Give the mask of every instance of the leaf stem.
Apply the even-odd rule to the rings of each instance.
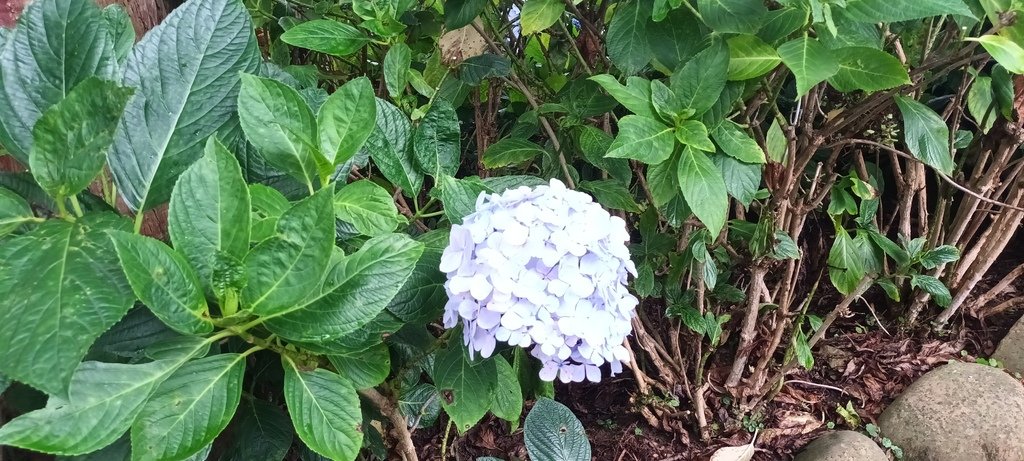
[[[76,195],[70,195],[69,198],[76,217],[82,217],[84,214]]]
[[[140,209],[137,213],[134,220],[134,234],[141,234],[141,229],[143,222],[144,214],[144,210]]]

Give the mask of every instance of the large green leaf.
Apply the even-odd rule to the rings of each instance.
[[[85,80],[70,91],[67,97],[45,111],[33,129],[33,141],[29,158],[30,169],[40,186],[58,200],[77,194],[86,188],[103,168],[119,120],[132,90],[93,77]]]
[[[327,277],[322,291],[302,301],[293,303],[270,316],[265,324],[271,331],[285,338],[297,341],[316,342],[339,338],[367,324],[385,308],[408,278],[423,250],[423,245],[402,234],[387,234],[369,240],[356,252],[343,258],[334,265]]]
[[[722,174],[706,154],[686,146],[682,151],[677,170],[678,180],[683,196],[693,212],[708,229],[712,236],[717,236],[723,228],[727,218],[729,206],[727,191]]]
[[[333,460],[344,461],[355,460],[361,446],[363,438],[361,425],[362,419],[358,394],[349,382],[337,375],[326,370],[320,369],[309,371],[300,370],[291,360],[286,359],[284,365],[284,395],[293,424],[298,435],[306,445],[314,451]]]
[[[590,444],[582,424],[566,406],[547,398],[540,398],[527,416],[524,425],[524,438],[527,449],[533,459],[548,461],[577,461],[590,459],[592,454]]]
[[[659,208],[667,204],[680,193],[678,178],[678,163],[679,155],[675,154],[669,159],[657,164],[649,166],[647,172],[647,180],[653,197],[654,205]]]
[[[52,395],[44,408],[24,414],[0,427],[0,445],[9,445],[57,455],[78,455],[96,451],[116,441],[129,428],[150,395],[168,376],[199,349],[191,348],[171,358],[143,364],[114,364],[89,361],[79,364],[71,381],[67,399]]]
[[[351,383],[357,389],[364,389],[373,387],[383,382],[390,373],[391,365],[390,354],[387,345],[382,343],[365,350],[342,355],[332,355],[328,357],[340,376]]]
[[[908,97],[896,96],[895,100],[904,119],[904,141],[909,151],[913,156],[926,164],[947,175],[951,174],[954,167],[949,145],[949,128],[939,115],[927,106]]]
[[[636,115],[623,116],[619,121],[619,132],[605,157],[618,158],[628,158],[638,160],[648,164],[658,164],[667,159],[672,153],[675,143],[673,129],[652,118]]]
[[[201,285],[196,274],[183,257],[162,242],[145,236],[124,232],[111,232],[111,236],[125,274],[136,295],[156,316],[173,329],[184,334],[203,334],[211,332],[213,328],[208,312],[208,308]]]
[[[518,426],[523,407],[523,398],[522,389],[513,367],[502,355],[496,355],[494,359],[497,375],[494,397],[491,407],[491,412],[496,416],[512,423],[513,431]]]
[[[470,24],[482,11],[484,7],[488,4],[487,0],[444,0],[444,16],[445,26],[447,30],[455,30]]]
[[[972,84],[968,93],[967,100],[967,104],[969,112],[983,133],[987,133],[994,125],[999,113],[995,99],[995,94],[993,90],[992,78],[988,76],[979,75]]]
[[[207,140],[204,155],[181,175],[172,192],[168,213],[168,230],[175,249],[183,255],[198,273],[201,282],[207,290],[213,290],[212,275],[218,254],[225,254],[237,260],[243,259],[248,251],[250,235],[250,195],[235,157],[213,136]]]
[[[388,93],[393,98],[397,98],[404,92],[408,82],[407,73],[411,66],[412,52],[411,48],[402,41],[391,46],[386,55],[383,66],[385,81]]]
[[[137,37],[131,17],[127,12],[124,7],[118,4],[114,3],[103,8],[102,12],[107,26],[107,30],[112,40],[112,45],[115,58],[119,64],[123,64],[135,44]]]
[[[421,172],[437,178],[443,175],[454,176],[459,168],[461,147],[459,121],[454,108],[445,100],[435,100],[415,130],[412,141],[415,161]]]
[[[497,379],[497,370],[494,360],[478,358],[474,363],[467,355],[467,350],[461,341],[451,341],[445,350],[439,352],[435,360],[432,376],[440,396],[442,407],[451,418],[460,432],[464,432],[477,423],[489,411]]]
[[[88,215],[74,223],[58,220],[47,221],[31,232],[6,241],[0,247],[0,292],[7,296],[0,310],[0,350],[4,351],[4,359],[0,361],[0,373],[54,395],[65,395],[73,372],[94,340],[123,316],[131,306],[134,299],[105,230],[119,228],[127,231],[127,222],[112,215]]]
[[[895,2],[891,0],[847,0],[844,12],[846,17],[854,21],[870,23],[885,23],[914,20],[932,16],[952,14],[974,18],[975,16],[967,5],[961,0],[919,0]]]
[[[778,52],[783,62],[793,73],[796,79],[798,95],[804,95],[814,86],[836,74],[839,70],[839,63],[834,54],[823,46],[815,39],[804,36],[785,43],[778,48]]]
[[[736,159],[748,163],[765,163],[766,160],[764,152],[754,139],[749,136],[739,125],[730,120],[725,120],[711,134],[723,152]]]
[[[650,2],[642,1],[635,1],[617,5],[616,11],[606,33],[607,53],[612,62],[625,74],[635,74],[645,67],[649,63],[653,56],[648,40],[647,29],[652,13]]]
[[[523,4],[520,16],[520,21],[523,35],[529,35],[544,30],[553,25],[565,11],[565,4],[560,0],[526,0]]]
[[[648,44],[657,63],[670,72],[689,60],[702,48],[703,38],[706,30],[689,9],[685,8],[677,8],[668,12],[664,20],[647,24],[647,30]]]
[[[829,79],[830,84],[838,90],[845,92],[860,90],[871,92],[887,89],[910,83],[908,72],[897,58],[883,51],[867,47],[851,47],[835,50],[839,63],[839,71]]]
[[[542,147],[534,143],[524,139],[508,137],[500,140],[488,147],[483,156],[483,163],[486,168],[496,168],[523,163],[545,152]]]
[[[722,174],[728,194],[745,206],[749,206],[754,199],[761,182],[761,171],[762,165],[754,163],[745,163],[727,155],[713,155],[712,159]]]
[[[231,420],[239,403],[245,368],[245,356],[238,354],[220,354],[188,362],[163,381],[143,407],[131,428],[132,461],[157,461],[188,458],[208,446]]]
[[[717,33],[736,33],[751,34],[756,32],[762,25],[761,19],[767,12],[763,1],[759,0],[697,0],[698,9],[707,24]]]
[[[745,80],[759,77],[769,72],[782,61],[775,49],[756,36],[752,35],[738,35],[727,40],[730,55],[728,73],[728,80]]]
[[[270,164],[304,183],[312,190],[315,180],[319,177],[318,172],[317,121],[313,113],[300,94],[294,89],[275,80],[263,78],[248,74],[242,74],[241,90],[238,95],[239,119],[247,138]]]
[[[339,21],[324,19],[316,19],[299,24],[289,29],[280,37],[282,41],[290,45],[336,56],[343,57],[353,54],[369,42],[369,38],[362,31],[351,25]]]
[[[497,55],[490,53],[485,53],[480,55],[471,57],[463,61],[459,67],[459,76],[463,82],[469,85],[474,86],[480,85],[485,79],[494,78],[507,77],[511,71],[511,61],[506,57]]]
[[[1024,74],[1024,46],[1004,36],[998,35],[986,35],[970,40],[980,42],[987,52],[1000,64],[1009,71],[1015,74]]]
[[[18,20],[18,26],[3,40],[6,44],[0,52],[0,142],[21,163],[27,166],[33,141],[32,128],[47,109],[67,96],[71,89],[90,77],[113,78],[117,67],[114,57],[113,45],[100,9],[92,2],[73,0],[38,0],[28,3]]]
[[[766,42],[773,45],[786,38],[804,26],[808,18],[807,12],[799,8],[783,8],[770,11],[762,18],[760,28],[756,35]]]
[[[253,399],[246,399],[236,411],[237,415],[232,430],[233,436],[230,444],[224,451],[223,461],[280,461],[285,458],[292,444],[294,433],[289,417],[278,407],[265,401]]]
[[[314,291],[320,285],[329,262],[335,234],[335,215],[332,201],[333,191],[331,186],[322,189],[314,195],[299,202],[281,216],[277,223],[277,231],[275,235],[259,244],[249,252],[244,261],[247,278],[247,283],[241,293],[244,305],[258,315],[278,314],[290,308]]]
[[[372,84],[366,77],[358,77],[347,82],[332,93],[320,108],[317,117],[321,152],[328,161],[335,165],[348,161],[364,144],[375,126],[377,113]]]
[[[376,125],[366,142],[365,148],[383,175],[396,186],[402,188],[405,195],[411,197],[417,195],[422,187],[424,176],[415,166],[412,142],[412,128],[408,117],[399,109],[390,103],[378,98],[376,108]]]
[[[444,286],[446,275],[438,270],[442,253],[448,242],[448,234],[446,230],[437,230],[420,235],[417,240],[424,244],[424,250],[409,277],[387,307],[388,311],[408,323],[424,323],[437,318],[441,313],[447,300],[447,296]]]
[[[620,84],[614,77],[608,74],[601,74],[590,77],[590,79],[596,82],[621,104],[636,115],[644,116],[653,118],[655,116],[651,102],[651,82],[643,78],[634,76],[627,77],[625,85]]]
[[[458,179],[446,175],[439,178],[438,185],[445,215],[452,224],[462,224],[464,218],[475,211],[477,198],[483,193],[492,191],[477,176]]]
[[[616,180],[608,179],[609,180],[583,181],[580,184],[580,189],[592,194],[598,203],[609,209],[621,210],[640,213],[641,209],[630,192],[622,183]]]
[[[178,176],[202,154],[207,138],[215,133],[227,131],[238,124],[234,115],[241,72],[255,72],[261,60],[249,14],[241,0],[190,0],[174,10],[160,25],[149,31],[137,45],[125,64],[124,84],[136,88],[136,93],[128,103],[108,159],[120,193],[130,207],[137,210],[150,208],[167,200]]]
[[[671,89],[675,94],[678,106],[684,109],[693,109],[695,118],[708,111],[718,100],[726,84],[729,65],[729,53],[724,41],[716,40],[712,45],[697,54],[681,68],[674,73],[671,78]]]
[[[6,188],[0,187],[0,238],[8,234],[15,231],[24,224],[36,219],[29,205],[23,198]]]
[[[828,261],[830,280],[840,293],[847,294],[852,292],[866,274],[866,270],[856,243],[844,228],[837,226],[837,233],[828,257]]]
[[[393,199],[386,189],[369,180],[359,180],[345,186],[334,195],[334,207],[337,218],[353,225],[359,233],[372,237],[392,232],[396,229],[399,223],[403,221],[399,216]]]

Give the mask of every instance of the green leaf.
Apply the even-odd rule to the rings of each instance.
[[[430,384],[421,383],[412,387],[411,389],[403,388],[399,402],[399,408],[403,415],[405,415],[411,427],[422,428],[433,426],[440,414],[441,408],[439,395],[435,387]],[[414,427],[414,422],[417,422]]]
[[[425,245],[422,256],[417,260],[415,267],[403,286],[389,304],[387,309],[406,323],[424,323],[439,317],[448,299],[444,286],[447,279],[445,275],[437,269],[440,263],[441,254],[448,243],[448,233],[442,229],[421,235],[416,239]]]
[[[108,32],[111,38],[113,51],[116,62],[123,64],[135,43],[137,38],[131,18],[124,8],[120,5],[115,3],[104,7],[102,11]]]
[[[619,132],[606,155],[611,158],[626,158],[638,160],[648,164],[657,164],[666,160],[672,153],[675,143],[673,129],[668,127],[654,119],[637,115],[629,115],[620,119],[618,124]]]
[[[252,228],[250,242],[259,243],[273,235],[276,229],[276,224],[282,214],[289,209],[291,205],[281,192],[270,187],[259,184],[252,184],[248,186],[251,199],[251,214]]]
[[[807,14],[804,10],[797,8],[783,8],[770,11],[761,19],[761,26],[756,35],[768,44],[775,44],[791,35],[804,26],[808,19]]]
[[[1015,74],[1024,74],[1024,47],[1007,37],[1000,35],[986,35],[976,38],[968,38],[967,40],[980,42],[987,52],[1000,64],[1008,71]]]
[[[706,23],[717,33],[732,33],[751,34],[756,32],[761,26],[762,17],[768,12],[761,0],[697,0],[697,6]]]
[[[265,324],[268,329],[286,339],[314,343],[339,338],[365,326],[384,310],[408,278],[423,250],[423,244],[414,240],[403,234],[388,234],[370,239],[356,252],[343,258],[335,263],[323,284],[324,288],[318,293],[311,289],[305,291],[313,294],[300,302],[296,300],[285,308],[268,316]],[[315,279],[318,286],[321,279],[318,275]]]
[[[134,299],[105,230],[110,229],[128,229],[127,222],[112,215],[87,215],[74,223],[58,220],[47,221],[31,232],[5,241],[0,246],[0,293],[6,293],[6,301],[0,309],[0,350],[4,350],[4,360],[0,361],[0,373],[53,395],[65,395],[73,372],[96,337],[116,323],[130,308]]]
[[[131,428],[132,461],[183,459],[202,452],[230,422],[238,406],[245,369],[245,356],[238,354],[220,354],[188,362],[163,381],[145,404]]]
[[[556,23],[565,10],[565,3],[559,0],[526,0],[523,4],[520,16],[520,22],[522,29],[522,34],[527,35],[542,31]]]
[[[333,20],[318,19],[301,23],[289,29],[282,34],[280,39],[290,45],[340,57],[344,57],[355,53],[371,40],[362,31],[351,25]]]
[[[508,58],[490,53],[485,53],[478,56],[471,57],[463,61],[459,67],[460,75],[463,82],[469,85],[474,86],[480,85],[483,81],[489,78],[496,78],[505,77],[509,75],[511,71],[511,63]]]
[[[470,24],[483,10],[484,7],[488,4],[487,0],[445,0],[444,5],[444,14],[445,28],[448,30],[455,30]]]
[[[476,201],[480,194],[492,191],[477,177],[458,179],[445,175],[440,178],[438,185],[440,189],[441,199],[446,217],[453,224],[461,224],[464,217],[475,211]]]
[[[702,47],[705,27],[697,19],[688,8],[677,8],[669,12],[663,21],[647,24],[647,30],[648,46],[652,52],[657,64],[664,67],[669,73],[691,59]]]
[[[371,82],[365,77],[358,77],[347,82],[330,95],[320,108],[316,118],[319,131],[319,144],[323,157],[333,165],[339,165],[351,159],[363,146],[375,127],[377,114],[373,88]]]
[[[78,194],[87,187],[103,168],[122,112],[133,91],[93,77],[85,80],[70,91],[67,97],[45,111],[33,128],[33,142],[29,158],[30,169],[40,186],[58,200]]]
[[[677,171],[679,185],[683,195],[693,212],[708,229],[712,236],[717,236],[724,226],[728,215],[729,201],[725,184],[722,174],[707,155],[686,146],[682,151]]]
[[[136,88],[136,93],[127,105],[108,159],[118,190],[133,210],[145,210],[168,200],[174,183],[185,169],[201,156],[207,139],[215,133],[224,133],[238,125],[235,116],[240,72],[257,72],[261,58],[249,14],[241,0],[189,0],[177,8],[158,26],[148,32],[137,45],[125,64],[124,85]]]
[[[250,238],[250,194],[236,159],[215,137],[210,137],[207,142],[205,154],[181,175],[172,192],[168,213],[168,230],[175,249],[183,255],[197,272],[204,287],[208,290],[213,291],[212,276],[217,254],[223,253],[239,260],[243,259],[248,251]]]
[[[322,369],[307,371],[300,370],[294,362],[285,357],[284,364],[284,395],[295,430],[303,442],[314,451],[331,459],[342,461],[354,461],[361,447],[363,438],[361,424],[362,420],[359,397],[352,385],[338,375]]]
[[[407,72],[411,67],[412,51],[410,47],[404,43],[400,42],[391,46],[386,55],[384,60],[383,69],[385,81],[388,93],[392,98],[397,98],[403,93],[407,85]]]
[[[730,55],[728,73],[728,79],[736,81],[759,77],[771,71],[780,63],[781,59],[775,50],[755,35],[738,35],[727,40]]]
[[[614,65],[620,69],[623,74],[635,74],[645,67],[650,61],[653,56],[646,31],[652,12],[650,2],[636,1],[617,5],[616,11],[606,33],[605,41],[608,55]]]
[[[680,190],[678,180],[678,165],[679,155],[673,155],[671,158],[660,163],[649,166],[647,170],[647,180],[652,194],[655,207],[661,208],[668,203],[679,194]]]
[[[851,294],[867,273],[855,243],[845,229],[838,227],[836,236],[829,254],[828,261],[830,280],[841,294]]]
[[[897,58],[881,50],[865,47],[851,47],[833,50],[839,62],[839,71],[829,79],[829,83],[839,91],[846,92],[857,90],[872,92],[888,89],[910,83],[908,72]]]
[[[637,213],[641,211],[639,206],[627,188],[620,181],[610,179],[608,180],[584,181],[579,184],[580,189],[590,193],[595,197],[596,201],[606,208]]]
[[[794,336],[794,347],[798,362],[805,370],[812,370],[814,363],[814,358],[806,336],[804,333],[802,328],[797,328],[797,332]]]
[[[938,279],[932,276],[918,274],[911,277],[911,287],[918,288],[931,295],[939,307],[947,307],[951,304],[952,298],[948,288]]]
[[[789,141],[779,125],[778,120],[774,120],[770,126],[766,134],[766,152],[768,157],[772,162],[781,163],[785,160],[787,154]]]
[[[468,358],[466,349],[460,341],[452,341],[445,350],[439,352],[435,360],[432,377],[439,393],[442,407],[451,418],[460,432],[464,432],[477,423],[487,412],[490,408],[493,394],[497,384],[497,369],[494,360],[479,359],[475,363]]]
[[[531,458],[548,461],[578,461],[592,458],[591,447],[582,423],[577,419],[566,406],[547,398],[540,398],[527,416],[524,425],[524,437],[526,446]]]
[[[20,416],[0,427],[0,445],[8,445],[46,453],[68,456],[89,453],[100,449],[116,441],[130,426],[142,409],[147,399],[158,385],[187,359],[187,354],[182,358],[161,360],[143,364],[110,364],[90,361],[79,364],[71,381],[67,399],[56,396],[50,397],[45,408],[33,411]]]
[[[511,423],[512,432],[518,427],[519,421],[523,408],[523,394],[518,378],[513,368],[503,356],[497,354],[494,358],[497,373],[496,386],[494,392],[494,399],[491,406],[491,411],[494,415]]]
[[[755,198],[761,182],[761,171],[762,165],[742,162],[730,156],[724,155],[713,155],[712,159],[722,174],[728,194],[745,206],[749,206]]]
[[[506,166],[519,164],[532,159],[545,151],[542,147],[525,139],[508,137],[500,140],[488,147],[483,156],[483,163],[486,168],[498,168]]]
[[[209,317],[207,303],[197,276],[184,258],[161,241],[140,235],[126,232],[115,231],[110,233],[125,275],[137,297],[162,321],[173,329],[183,334],[205,335],[214,329]]]
[[[0,187],[0,238],[15,231],[24,224],[36,219],[29,205],[23,198],[6,188]]]
[[[625,185],[632,183],[632,171],[627,159],[613,159],[604,157],[614,139],[611,135],[592,126],[580,126],[576,132],[577,144],[585,160],[603,170],[608,172],[611,177],[620,181]]]
[[[117,70],[112,41],[100,9],[94,2],[83,2],[75,0],[40,0],[27,3],[18,20],[18,26],[8,32],[2,41],[5,45],[0,53],[0,142],[22,165],[28,165],[33,140],[32,129],[46,110],[66,97],[71,89],[90,77],[113,78]]]
[[[265,401],[253,399],[246,399],[237,409],[235,423],[232,430],[233,436],[230,443],[224,451],[223,461],[281,461],[285,458],[292,444],[294,432],[288,416],[278,407]]]
[[[620,84],[613,76],[606,74],[601,74],[590,77],[589,79],[599,84],[615,99],[634,114],[651,118],[655,117],[651,103],[651,82],[640,77],[631,76],[626,78],[626,85]]]
[[[391,361],[388,346],[382,343],[365,350],[344,355],[332,355],[328,357],[331,363],[342,378],[350,382],[353,387],[357,389],[371,388],[385,381],[391,370]]]
[[[418,194],[423,184],[424,175],[415,168],[412,141],[412,128],[408,117],[399,109],[393,105],[378,98],[376,109],[376,125],[366,142],[365,149],[383,174],[391,183],[401,188],[406,196],[412,197]]]
[[[315,139],[318,131],[316,118],[298,91],[278,81],[243,73],[241,88],[238,96],[239,120],[247,138],[256,148],[267,162],[305,184],[311,189],[319,176],[317,163],[318,149]]]
[[[244,305],[254,313],[262,316],[276,314],[291,308],[317,288],[320,284],[329,262],[335,234],[335,215],[332,200],[332,187],[329,186],[296,204],[281,216],[277,223],[277,231],[275,235],[259,244],[249,252],[244,261],[248,282],[241,294]]]
[[[967,96],[967,104],[969,112],[981,130],[983,134],[987,134],[995,124],[999,111],[995,99],[995,92],[993,91],[992,78],[987,76],[978,76],[972,84]]]
[[[709,110],[718,100],[726,84],[729,64],[729,53],[724,41],[716,40],[713,44],[699,53],[671,76],[671,87],[677,98],[679,107],[686,109],[692,109],[695,117],[699,117]]]
[[[345,186],[334,195],[334,207],[337,218],[353,225],[359,233],[372,237],[393,232],[401,221],[396,206],[390,194],[384,188],[369,180],[359,180]]]
[[[836,30],[834,35],[827,27],[819,28],[818,38],[824,46],[830,49],[839,49],[849,47],[866,47],[881,50],[883,44],[881,31],[877,23],[856,22],[847,18],[843,10],[832,9],[832,17]]]
[[[873,23],[887,23],[905,21],[943,15],[952,14],[975,18],[971,10],[960,0],[919,0],[912,2],[894,2],[890,0],[847,0],[844,12],[849,19],[860,22]]]
[[[417,165],[422,172],[436,178],[445,175],[454,176],[458,170],[460,163],[461,150],[459,121],[454,108],[446,100],[435,100],[415,130],[412,141],[414,156]]]
[[[834,54],[823,46],[815,39],[810,38],[805,35],[781,45],[777,50],[784,64],[794,73],[797,83],[798,97],[806,94],[812,87],[836,74],[839,70],[839,63]]]
[[[942,173],[947,175],[951,174],[954,166],[949,146],[949,131],[948,127],[941,117],[925,105],[910,98],[895,95],[895,100],[904,119],[904,141],[908,149],[913,156]]]
[[[1011,119],[1014,109],[1014,89],[1013,76],[1002,65],[998,65],[993,66],[991,74],[992,78],[992,86],[999,109],[1000,113],[1007,119]]]
[[[920,258],[920,262],[925,269],[933,269],[944,264],[956,261],[960,258],[960,252],[956,247],[949,245],[942,245],[925,253]]]
[[[754,139],[753,139],[737,124],[729,120],[725,120],[713,131],[712,136],[718,144],[723,152],[732,157],[743,162],[760,164],[766,161],[764,152]]]

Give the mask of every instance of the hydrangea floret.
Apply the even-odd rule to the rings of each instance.
[[[567,189],[560,181],[552,179],[548,185],[510,189],[498,194],[482,193],[477,199],[475,212],[465,217],[462,224],[452,226],[449,244],[443,252],[439,268],[448,275],[445,286],[449,299],[445,307],[444,326],[452,329],[462,320],[464,340],[470,351],[486,357],[492,356],[498,341],[525,348],[543,364],[539,376],[548,382],[558,377],[562,382],[601,381],[601,365],[609,363],[612,376],[619,373],[630,355],[623,344],[632,329],[631,321],[639,301],[627,289],[628,274],[637,275],[626,244],[630,238],[624,220],[607,212],[587,194]]]

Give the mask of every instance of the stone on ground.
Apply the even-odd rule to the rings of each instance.
[[[851,431],[835,431],[821,436],[812,442],[797,456],[794,461],[889,461],[886,453],[870,438],[857,432]]]
[[[1024,374],[1024,317],[1014,325],[1003,340],[999,344],[992,356],[1003,364],[1008,371]]]
[[[908,461],[1019,461],[1024,460],[1024,386],[1003,370],[980,364],[955,362],[930,371],[914,383],[885,410],[879,420],[880,432],[902,448]]]

